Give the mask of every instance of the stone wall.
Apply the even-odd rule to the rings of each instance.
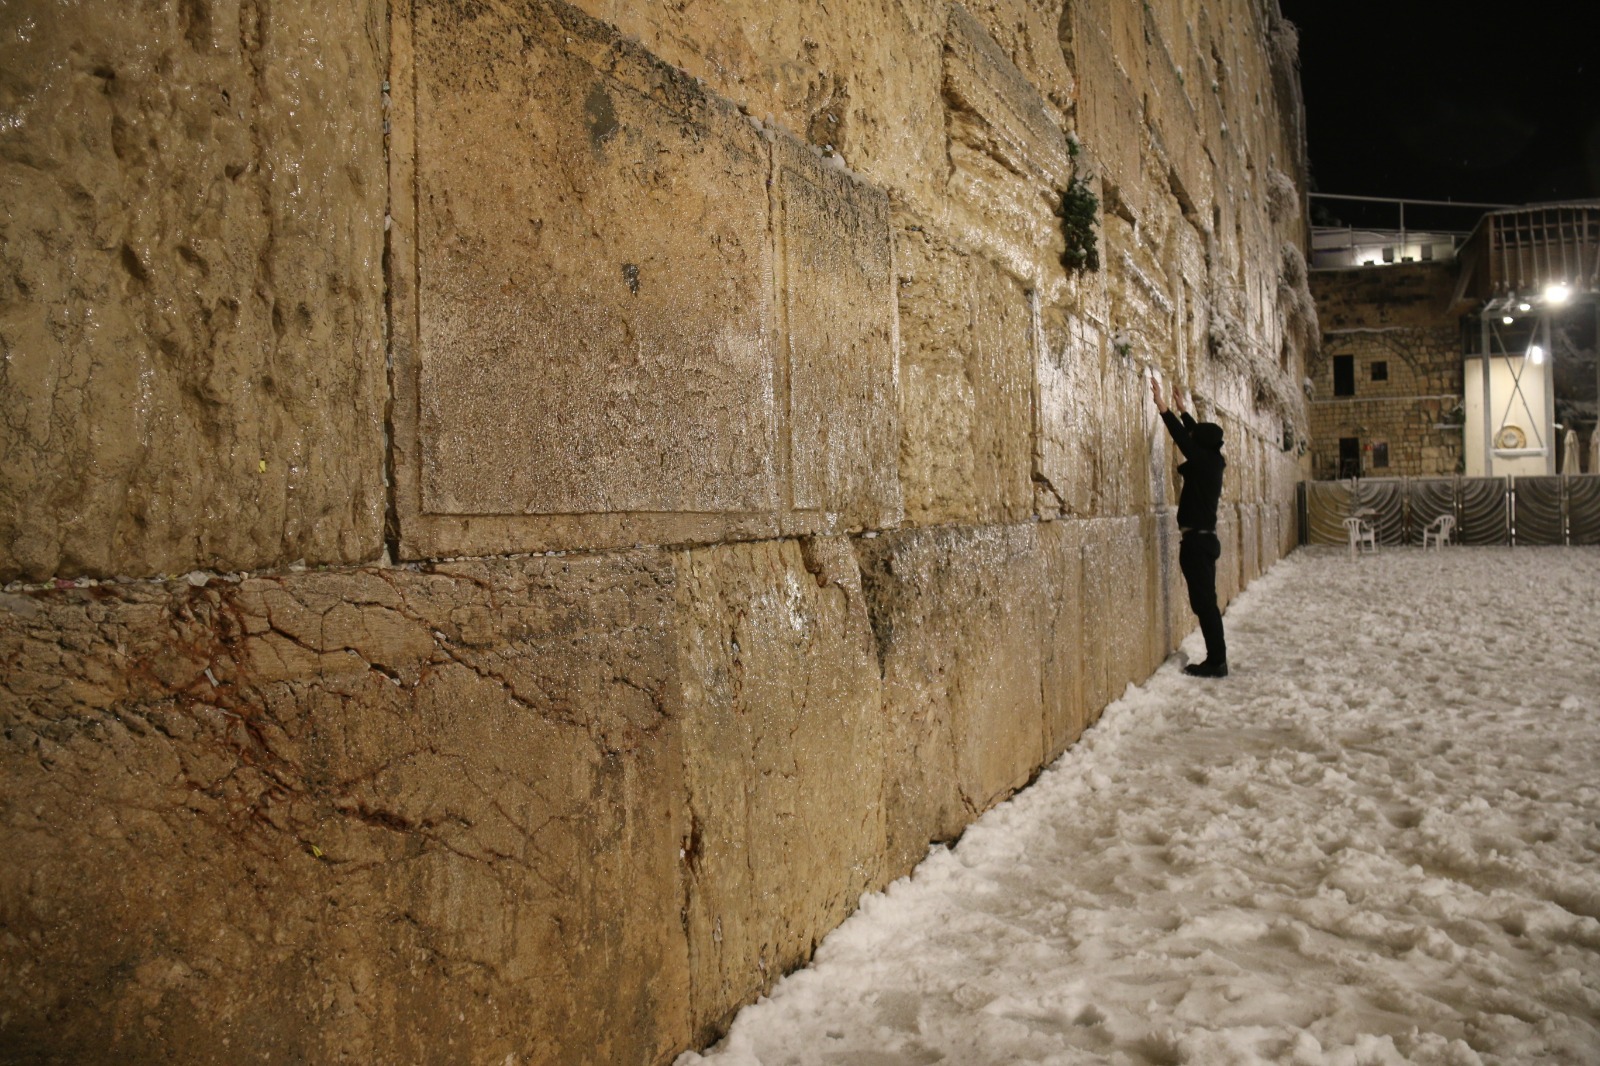
[[[661,1062],[709,1041],[856,906],[1033,776],[1192,628],[1176,566],[1175,458],[1148,399],[1156,372],[1228,432],[1220,594],[1229,599],[1293,545],[1296,460],[1281,443],[1306,424],[1300,284],[1302,146],[1292,32],[1271,1],[873,1],[725,6],[502,0],[324,5],[292,0],[22,0],[0,7],[0,457],[0,842],[0,1062]],[[1068,271],[1058,212],[1067,189],[1096,198],[1098,270]]]
[[[1320,480],[1340,476],[1340,438],[1355,438],[1361,443],[1362,476],[1449,476],[1462,471],[1463,344],[1459,314],[1452,306],[1457,277],[1454,262],[1317,270],[1310,281],[1323,331],[1321,351],[1307,362],[1311,386],[1311,473]],[[1349,356],[1353,370],[1353,395],[1341,396],[1334,392],[1334,359]],[[1386,465],[1377,465],[1378,445],[1386,446]]]

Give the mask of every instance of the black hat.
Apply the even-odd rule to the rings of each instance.
[[[1222,427],[1214,423],[1206,422],[1197,422],[1191,430],[1191,437],[1197,444],[1210,449],[1219,450],[1223,446],[1224,436]]]

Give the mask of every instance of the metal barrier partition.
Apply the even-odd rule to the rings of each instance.
[[[1459,543],[1470,545],[1510,545],[1509,479],[1504,477],[1494,478],[1460,478],[1457,483],[1460,511],[1458,516]]]
[[[1355,512],[1369,512],[1365,517],[1374,527],[1379,544],[1395,546],[1405,542],[1406,480],[1398,478],[1370,479],[1360,479],[1356,486]]]
[[[1456,516],[1455,542],[1478,546],[1523,546],[1600,545],[1600,474],[1505,478],[1467,478],[1369,479],[1301,482],[1298,492],[1303,544],[1344,545],[1348,539],[1343,519],[1359,513],[1374,526],[1381,545],[1420,545],[1424,530],[1443,514]]]
[[[1600,545],[1600,474],[1569,475],[1566,479],[1569,537],[1569,542],[1574,545]]]
[[[1528,476],[1515,478],[1513,486],[1513,513],[1512,522],[1514,543],[1519,545],[1538,546],[1564,545],[1566,541],[1563,501],[1563,476]]]
[[[1305,505],[1305,542],[1309,544],[1327,544],[1342,545],[1347,543],[1347,533],[1342,523],[1352,510],[1353,491],[1351,480],[1303,482]]]

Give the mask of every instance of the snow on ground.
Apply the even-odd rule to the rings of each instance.
[[[1454,548],[1432,553],[1396,548],[1352,562],[1344,549],[1304,549],[1283,561],[1233,604],[1226,617],[1234,676],[1218,682],[1183,677],[1178,656],[1108,709],[1100,723],[1033,786],[979,820],[953,849],[936,848],[914,874],[873,896],[820,946],[814,966],[786,977],[767,999],[742,1011],[723,1045],[677,1063],[721,1066],[1077,1063],[1336,1066],[1600,1063],[1600,549]]]

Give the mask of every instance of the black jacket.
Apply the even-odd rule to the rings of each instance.
[[[1177,468],[1182,481],[1177,514],[1178,526],[1187,529],[1215,530],[1226,462],[1220,450],[1222,436],[1220,428],[1210,423],[1198,423],[1186,412],[1180,418],[1167,411],[1161,413],[1162,420],[1186,461]]]

